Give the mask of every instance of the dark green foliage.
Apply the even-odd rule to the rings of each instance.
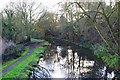
[[[28,77],[28,75],[24,73],[20,73],[19,75],[16,75],[14,80],[17,80],[15,79],[22,80],[26,80]],[[18,79],[18,78],[19,78],[20,79]]]
[[[24,47],[21,43],[20,45],[12,46],[8,47],[5,51],[4,53],[8,53],[12,52],[15,53],[19,53],[17,54],[21,53],[22,50],[25,50],[23,49]]]
[[[4,53],[8,53],[16,48],[14,47],[16,46],[12,46],[8,47],[7,50],[6,48]]]
[[[80,45],[86,48],[91,48],[91,42],[90,44],[89,40],[84,40],[84,38],[81,42],[80,40]]]
[[[2,53],[2,58],[3,62],[11,59],[15,59],[21,56],[22,51],[26,50],[25,49],[25,48],[21,43],[20,45],[12,46],[8,47],[5,51],[3,55]]]
[[[97,58],[99,58],[105,62],[107,66],[111,67],[112,68],[118,68],[120,66],[119,59],[120,61],[120,56],[114,55],[113,55],[110,53],[108,48],[106,47],[108,46],[103,45],[99,45],[95,46],[94,50],[95,48],[94,53],[95,54]]]
[[[15,33],[14,35],[15,31],[15,27],[14,29],[13,25],[14,27],[13,18],[14,11],[13,11],[9,9],[5,9],[5,13],[7,16],[2,19],[2,34],[3,32],[2,36],[3,36],[8,40],[13,40],[15,36]]]

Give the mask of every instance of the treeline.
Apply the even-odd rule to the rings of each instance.
[[[13,42],[18,43],[31,37],[31,36],[38,37],[42,34],[41,33],[40,31],[37,31],[35,23],[37,22],[35,22],[40,16],[40,15],[44,13],[44,9],[40,7],[43,5],[41,3],[37,3],[37,7],[35,3],[35,2],[28,3],[24,1],[23,2],[15,3],[12,2],[8,4],[4,10],[2,12],[2,38],[4,38],[4,39],[9,41],[10,40],[15,41]]]

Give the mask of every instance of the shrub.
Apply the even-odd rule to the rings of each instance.
[[[13,46],[9,46],[9,47],[5,49],[4,53],[8,53],[15,49],[15,46],[11,45]]]
[[[94,54],[95,54],[97,58],[99,58],[105,62],[107,66],[111,67],[112,68],[118,68],[120,66],[119,62],[120,58],[120,56],[114,55],[113,56],[109,50],[109,48],[105,45],[98,45],[94,47]]]
[[[21,80],[25,80],[30,77],[28,75],[24,73],[20,73],[20,74],[15,76],[15,80],[19,78]]]
[[[15,55],[20,56],[21,56],[22,51],[26,50],[25,49],[25,48],[21,43],[19,46],[18,44],[15,48],[15,50],[17,54]]]
[[[20,45],[12,46],[8,47],[5,51],[3,55],[2,53],[2,58],[3,62],[8,60],[17,58],[21,56],[22,51],[26,50],[25,49],[25,48],[21,43]]]

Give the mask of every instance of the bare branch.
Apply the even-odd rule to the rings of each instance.
[[[104,16],[106,21],[107,21],[109,30],[114,41],[118,48],[118,43],[115,38],[113,34],[113,32],[111,28],[112,28],[112,24],[111,26],[109,19],[106,14],[103,7],[102,5],[101,7],[104,15],[102,16]]]
[[[82,7],[80,4],[80,1],[79,3],[77,2],[73,2],[76,4],[82,9],[86,16],[92,20],[95,25],[95,29],[96,29],[103,40],[109,47],[115,54],[116,55],[118,55],[116,51],[114,51],[114,50],[110,45],[108,41],[106,39],[102,33],[99,29],[98,27],[99,27],[98,23],[92,19],[90,15],[88,14],[87,13]]]

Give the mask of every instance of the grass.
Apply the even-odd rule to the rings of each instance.
[[[16,75],[19,75],[26,72],[24,72],[25,67],[29,65],[29,63],[35,60],[36,60],[40,59],[36,56],[45,50],[46,48],[41,46],[37,46],[33,51],[32,54],[31,54],[24,60],[17,65],[8,72],[2,76],[4,77],[2,78],[15,78]],[[25,75],[21,77],[24,78],[25,77],[26,79]]]
[[[44,40],[37,39],[33,38],[31,38],[31,41],[34,42],[43,42]]]
[[[43,44],[48,46],[49,44],[50,43],[46,42]]]
[[[32,43],[33,42],[43,42],[45,43],[43,44],[47,46],[50,44],[47,42],[45,42],[44,41],[46,40],[34,39],[36,38],[31,38]]]
[[[25,56],[25,53],[26,55],[29,51],[29,48],[27,48],[29,47],[25,48],[25,50],[19,58],[15,59],[13,59],[2,64],[2,70],[3,70],[9,66],[14,63],[18,60],[24,56]]]

